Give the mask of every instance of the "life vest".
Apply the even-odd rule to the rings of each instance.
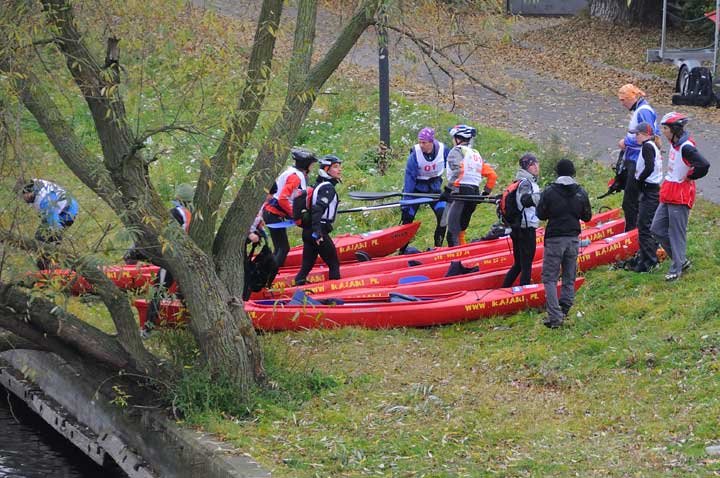
[[[478,188],[482,181],[483,158],[481,156],[475,149],[462,145],[458,145],[457,147],[463,154],[463,158],[460,167],[460,171],[456,180],[454,181],[453,186],[458,187],[461,185],[477,186]]]
[[[336,192],[330,202],[327,206],[321,218],[321,222],[332,224],[335,219],[339,202],[339,198]],[[317,203],[320,190],[327,185],[332,187],[332,183],[325,181],[315,186],[312,192],[311,206],[315,206]]]
[[[671,145],[668,157],[668,169],[663,183],[660,190],[660,200],[662,203],[686,205],[689,209],[693,207],[696,195],[696,186],[694,180],[686,179],[691,168],[689,163],[682,157],[682,150],[686,145],[695,146],[693,139],[688,139],[677,146]]]
[[[176,218],[186,233],[189,232],[190,225],[192,218],[192,214],[190,210],[186,207],[180,204],[175,204],[177,205],[173,208],[178,214],[181,219]]]
[[[419,144],[414,145],[414,149],[417,165],[417,180],[427,180],[441,176],[445,168],[444,153],[445,147],[442,142],[437,142],[438,146],[436,154],[432,160],[428,161]]]
[[[653,172],[645,179],[645,183],[658,184],[662,183],[662,156],[660,150],[652,139],[646,142],[651,145],[654,150],[655,154],[654,167]],[[638,156],[635,174],[635,178],[638,179],[645,167],[645,163],[642,153]]]
[[[655,117],[655,112],[653,108],[646,102],[642,99],[643,103],[635,109],[632,113],[628,126],[628,131],[634,131],[640,122],[638,119],[639,112],[642,110],[647,110],[652,112]],[[640,152],[641,148],[635,147],[628,147],[626,151],[625,158],[629,160],[636,160]],[[655,125],[652,126],[655,128]]]
[[[268,211],[279,216],[292,217],[294,212],[281,206],[281,201],[285,200],[289,202],[289,209],[292,209],[293,201],[299,192],[298,190],[307,190],[307,185],[305,175],[303,172],[291,166],[280,175],[275,182],[277,188],[268,201],[265,207]],[[291,193],[289,197],[282,197],[286,192],[284,191],[287,181],[293,175],[297,176],[300,183],[297,189]]]

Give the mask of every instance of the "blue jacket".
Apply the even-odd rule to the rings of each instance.
[[[415,148],[413,147],[407,159],[403,192],[434,193],[441,193],[442,189],[442,183],[443,179],[442,175],[428,180],[417,180],[418,163],[415,152]],[[437,153],[439,146],[437,141],[434,141],[434,145],[432,153],[425,156],[429,159],[434,158]],[[444,149],[443,160],[446,161],[450,148],[446,147]]]
[[[632,114],[628,129],[633,128],[643,121],[653,125],[655,134],[658,135],[659,131],[656,121],[657,117],[656,112],[651,108],[649,104],[644,98],[640,98],[631,109]],[[638,143],[634,133],[627,132],[624,141],[626,147],[624,156],[626,160],[636,161],[642,149],[642,144]]]

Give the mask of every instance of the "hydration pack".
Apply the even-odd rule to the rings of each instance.
[[[521,180],[515,180],[503,190],[502,194],[498,203],[497,212],[499,217],[504,225],[512,227],[513,226],[518,226],[521,224],[522,216],[522,211],[517,204],[517,190],[520,184]]]

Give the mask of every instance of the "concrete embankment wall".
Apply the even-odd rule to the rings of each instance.
[[[255,462],[208,435],[180,428],[160,411],[144,409],[123,409],[110,403],[110,398],[97,394],[107,377],[103,377],[79,363],[70,363],[51,353],[28,350],[12,350],[0,353],[0,384],[26,402],[30,408],[92,459],[102,465],[113,459],[131,478],[170,477],[205,477],[210,478],[241,477],[246,478],[269,477],[270,473],[264,470]]]

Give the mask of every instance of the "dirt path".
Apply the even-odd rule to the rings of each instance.
[[[456,110],[475,123],[506,129],[544,144],[555,135],[560,138],[564,146],[581,156],[609,163],[618,141],[625,133],[629,116],[615,97],[583,90],[566,82],[541,75],[530,68],[498,67],[498,60],[493,63],[491,72],[479,59],[471,58],[466,65],[469,71],[501,88],[504,80],[509,79],[513,84],[506,89],[514,91],[509,99],[504,99],[483,88],[470,85],[457,87]],[[689,126],[701,152],[711,163],[710,174],[698,182],[698,190],[702,196],[716,203],[720,203],[720,126],[694,119]],[[391,74],[395,79],[402,78],[404,87],[414,84],[426,92],[436,83],[442,88],[449,88],[449,83],[442,73],[436,73],[434,79],[423,65],[393,53],[392,49],[399,39],[391,35]],[[357,67],[355,71],[363,71],[369,78],[376,77],[377,60],[375,31],[367,31],[344,63]],[[256,18],[257,8],[254,2],[235,2],[231,0],[195,0],[197,4],[214,9],[223,14],[244,18]],[[337,14],[321,9],[318,20],[318,36],[322,44],[328,45],[343,22]],[[426,96],[413,99],[431,104],[442,100]],[[286,7],[285,20],[295,17],[292,7]],[[667,107],[658,107],[659,116],[669,111]],[[682,110],[692,115],[693,107]],[[408,96],[415,96],[411,90]]]

